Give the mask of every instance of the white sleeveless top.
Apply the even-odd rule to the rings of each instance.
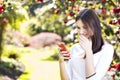
[[[84,52],[84,51],[79,44],[74,44],[71,48],[70,52],[71,56],[71,59],[69,59],[67,67],[68,77],[69,75],[70,80],[98,80],[102,80],[102,79],[106,73],[109,67],[113,57],[114,51],[114,50],[113,46],[107,43],[105,43],[102,47],[101,51],[100,51],[95,54],[94,55],[94,66],[96,69],[96,74],[93,76],[87,79],[86,79],[85,74],[85,59],[80,59],[80,58]]]

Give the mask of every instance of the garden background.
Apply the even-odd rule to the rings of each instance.
[[[113,60],[107,73],[105,78],[108,78],[105,80],[120,80],[120,0],[0,0],[0,80],[60,80],[59,68],[58,59],[57,43],[58,41],[62,41],[66,43],[68,50],[75,43],[79,41],[75,38],[77,38],[76,29],[74,22],[75,22],[75,17],[81,9],[86,8],[90,8],[94,10],[98,15],[100,19],[102,28],[102,35],[109,43],[113,45],[115,50]],[[104,61],[103,64],[104,66]]]

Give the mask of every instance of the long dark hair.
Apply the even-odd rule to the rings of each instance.
[[[102,46],[104,43],[102,36],[101,30],[100,21],[98,17],[95,12],[91,9],[85,8],[87,9],[82,10],[76,17],[76,21],[81,20],[85,26],[88,30],[88,31],[91,30],[93,34],[91,37],[92,41],[92,49],[94,54],[99,51],[101,50]]]

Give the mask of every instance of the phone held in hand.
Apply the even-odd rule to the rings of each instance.
[[[67,51],[67,49],[64,42],[59,42],[58,45],[60,47],[60,51]]]
[[[64,42],[59,42],[61,43],[58,43],[59,48],[60,46],[60,51],[67,51],[67,48]],[[65,58],[65,57],[69,57],[71,55],[66,55],[68,56],[64,56],[64,60],[64,61],[68,61],[69,60]],[[66,52],[66,54],[67,54],[67,53]]]

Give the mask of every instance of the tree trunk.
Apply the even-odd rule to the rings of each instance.
[[[2,59],[2,46],[3,34],[4,27],[1,22],[0,27],[0,62]]]

